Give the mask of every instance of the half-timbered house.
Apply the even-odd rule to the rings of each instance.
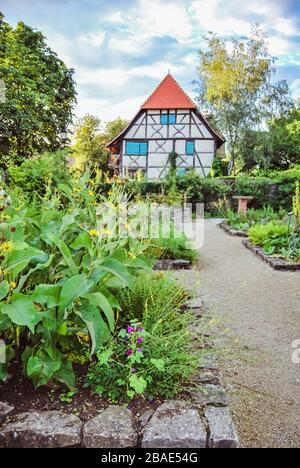
[[[192,167],[201,176],[206,177],[211,169],[216,151],[225,141],[211,126],[206,118],[201,114],[196,105],[183,90],[169,73],[142,106],[136,115],[124,131],[108,144],[111,155],[110,163],[121,176],[133,176],[139,171],[144,172],[148,179],[159,179],[166,175],[170,162],[170,154],[176,154],[176,166],[179,174],[183,174]]]

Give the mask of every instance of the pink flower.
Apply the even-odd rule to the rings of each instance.
[[[139,339],[138,337],[137,344],[141,344],[144,340],[144,338],[140,337]]]
[[[127,329],[127,331],[129,334],[135,331],[135,328],[130,326],[128,326]]]
[[[127,350],[125,354],[128,356],[132,355],[133,353],[134,352],[130,349],[128,350]]]

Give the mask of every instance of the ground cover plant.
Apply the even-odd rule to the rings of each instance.
[[[191,314],[181,312],[187,298],[186,292],[175,281],[162,274],[141,274],[136,280],[133,288],[119,291],[118,297],[123,311],[118,324],[119,328],[111,339],[98,353],[98,360],[91,365],[87,378],[87,385],[96,392],[114,399],[119,398],[131,399],[138,395],[142,395],[149,399],[159,396],[172,397],[190,387],[189,381],[200,365],[203,352],[203,343],[189,330],[194,318]]]
[[[262,224],[257,224],[249,229],[249,240],[255,245],[262,246],[266,254],[272,255],[276,255],[293,262],[300,262],[300,185],[297,181],[295,194],[293,198],[293,211],[289,215],[289,222],[271,222],[264,225]]]
[[[264,225],[268,223],[273,222],[281,221],[285,218],[287,218],[287,214],[284,210],[276,211],[270,206],[266,206],[262,209],[258,210],[252,209],[248,209],[246,214],[237,212],[233,210],[228,210],[223,214],[229,226],[233,229],[241,231],[247,232],[251,226],[258,224],[262,224]]]

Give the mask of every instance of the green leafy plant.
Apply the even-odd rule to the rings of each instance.
[[[286,216],[286,212],[283,210],[277,212],[270,206],[266,206],[259,210],[249,209],[246,214],[237,212],[232,210],[227,210],[224,214],[228,224],[234,229],[243,231],[247,232],[250,227],[256,224],[267,224],[270,222],[282,221]]]
[[[134,273],[149,268],[142,254],[146,246],[115,231],[113,221],[110,227],[109,205],[112,211],[123,201],[122,192],[117,188],[106,202],[108,208],[99,212],[92,184],[87,173],[80,179],[72,181],[70,185],[62,185],[55,195],[46,194],[39,209],[32,209],[25,205],[19,206],[18,200],[13,200],[13,204],[2,212],[0,228],[1,243],[0,300],[0,337],[5,340],[8,356],[18,355],[22,361],[26,375],[31,378],[35,386],[45,385],[51,380],[59,381],[73,389],[75,382],[72,361],[78,362],[95,353],[108,341],[115,328],[115,314],[121,308],[115,294],[119,289],[132,287]],[[1,363],[1,377],[5,378],[8,366]]]
[[[287,243],[289,235],[289,229],[288,225],[284,224],[279,224],[269,223],[265,225],[256,225],[250,228],[248,232],[250,241],[255,245],[262,246],[267,254],[274,254],[279,253],[281,249],[285,247]]]
[[[184,290],[180,288],[176,282],[160,274],[143,274],[138,277],[132,289],[120,291],[118,296],[122,309],[121,329],[97,355],[98,360],[91,365],[87,378],[87,385],[96,392],[114,399],[129,400],[140,394],[150,399],[156,396],[172,397],[187,388],[189,380],[199,366],[203,350],[202,342],[188,330],[194,318],[188,313],[182,313],[181,307],[185,303],[187,295]]]

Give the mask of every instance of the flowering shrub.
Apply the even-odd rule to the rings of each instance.
[[[100,214],[97,210],[97,198],[94,191],[94,183],[87,175],[62,186],[53,195],[49,187],[38,211],[14,199],[12,205],[1,212],[0,227],[0,338],[5,341],[8,360],[15,355],[21,360],[26,374],[36,386],[44,385],[51,380],[61,381],[72,389],[75,383],[72,361],[82,361],[97,352],[110,338],[115,329],[115,317],[120,306],[115,294],[119,289],[132,287],[134,272],[149,268],[142,255],[145,246],[130,238],[122,238],[106,226],[107,214],[105,210]],[[116,189],[109,200],[103,200],[114,207],[123,195]],[[0,378],[6,378],[7,364],[0,364]]]
[[[186,302],[186,295],[176,282],[161,274],[142,274],[136,280],[132,288],[120,291],[118,295],[123,312],[120,318],[120,329],[111,339],[97,354],[98,360],[91,365],[87,377],[87,386],[91,387],[95,392],[113,399],[131,399],[138,395],[142,395],[150,399],[159,396],[173,397],[188,386],[187,382],[194,374],[200,364],[202,354],[201,341],[188,330],[195,317],[187,313],[182,313],[181,306]],[[137,318],[130,321],[135,312]]]

